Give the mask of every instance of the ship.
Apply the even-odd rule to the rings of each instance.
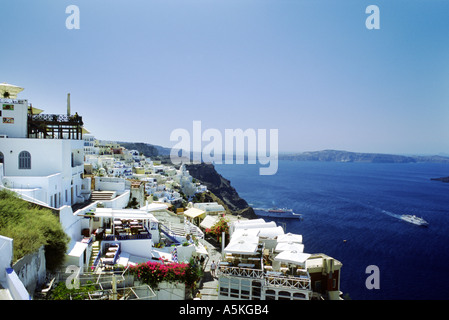
[[[426,227],[428,226],[428,222],[423,219],[423,218],[415,216],[416,215],[402,215],[400,218],[405,221],[413,224],[422,226]]]
[[[253,209],[255,210],[256,215],[264,217],[281,218],[291,218],[302,219],[302,215],[300,214],[294,213],[292,209],[284,208],[272,208],[268,209],[258,208]]]

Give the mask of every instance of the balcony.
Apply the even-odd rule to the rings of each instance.
[[[82,139],[82,129],[83,123],[82,118],[76,114],[75,115],[51,114],[36,114],[38,115],[28,114],[28,138],[49,139],[74,139],[78,140]]]
[[[225,276],[244,277],[256,279],[263,279],[266,287],[280,287],[292,289],[311,290],[311,281],[309,273],[304,269],[296,269],[294,274],[288,274],[286,270],[280,272],[258,269],[254,263],[240,263],[236,265],[226,261],[220,261],[218,265],[218,274]]]

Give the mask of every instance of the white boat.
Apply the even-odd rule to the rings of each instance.
[[[292,209],[282,208],[272,208],[270,209],[254,208],[256,215],[264,217],[283,218],[292,218],[301,219],[303,215],[295,213],[294,213]]]
[[[428,226],[428,222],[426,221],[422,218],[418,217],[414,215],[403,215],[402,214],[401,219],[410,223],[422,226]]]

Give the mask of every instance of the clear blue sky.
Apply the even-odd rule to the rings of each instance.
[[[26,98],[36,107],[44,109],[46,113],[66,113],[66,93],[71,92],[72,111],[82,115],[86,126],[98,139],[146,142],[171,147],[170,134],[176,128],[192,129],[192,121],[201,119],[203,128],[230,129],[279,129],[279,151],[299,151],[338,149],[351,151],[411,154],[435,154],[449,151],[449,0],[403,1],[358,0],[348,1],[290,0],[166,0],[122,1],[2,0],[0,26],[3,39],[0,54],[0,82],[8,82],[26,88],[19,97]],[[80,10],[80,30],[68,30],[65,26],[66,6],[76,4]],[[365,8],[372,3],[380,8],[380,30],[367,30]]]

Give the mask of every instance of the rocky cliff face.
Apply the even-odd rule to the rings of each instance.
[[[240,197],[234,187],[232,187],[230,181],[221,176],[215,169],[215,167],[211,164],[202,163],[200,164],[188,164],[186,167],[192,177],[198,180],[203,184],[226,205],[233,215],[240,215],[247,218],[257,218],[257,217],[253,210],[244,199]]]

